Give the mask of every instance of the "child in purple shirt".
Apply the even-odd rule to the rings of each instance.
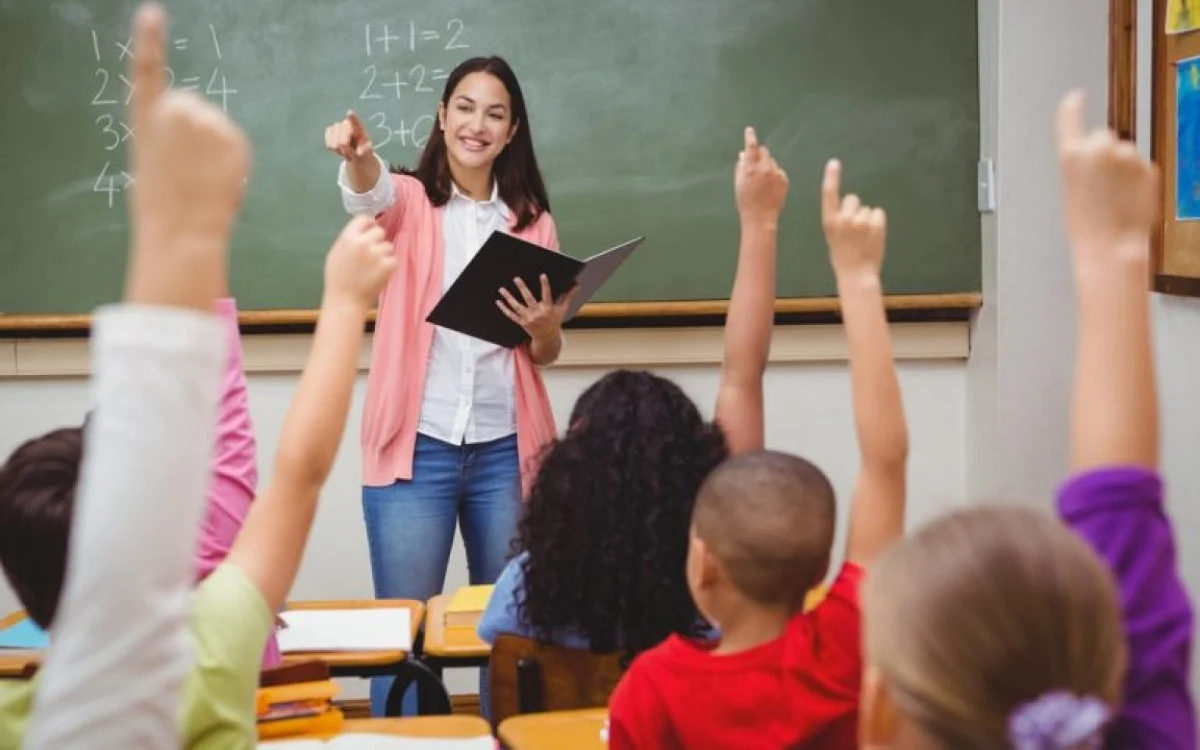
[[[1151,236],[1162,212],[1160,175],[1154,165],[1137,155],[1132,144],[1116,142],[1111,131],[1083,132],[1082,97],[1076,94],[1064,99],[1058,125],[1066,224],[1074,258],[1078,334],[1071,425],[1071,456],[1074,475],[1059,491],[1058,508],[1061,518],[1099,554],[1117,579],[1128,658],[1121,705],[1107,729],[1106,747],[1192,750],[1196,746],[1195,711],[1187,682],[1193,629],[1192,607],[1179,577],[1171,525],[1164,508],[1162,482],[1158,474],[1158,407],[1151,341],[1147,284]]]
[[[1060,489],[1058,507],[1062,519],[1094,547],[1118,579],[1129,657],[1122,709],[1108,730],[1107,748],[1193,749],[1195,745],[1195,713],[1189,689],[1188,676],[1193,628],[1192,608],[1178,573],[1171,524],[1164,509],[1162,479],[1151,469],[1132,466],[1099,468],[1077,474]]]

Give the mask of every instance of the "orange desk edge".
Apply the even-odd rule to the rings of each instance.
[[[606,708],[518,715],[506,720],[499,727],[498,736],[509,750],[557,750],[562,747],[576,750],[603,749],[607,746],[601,735],[608,713]]]
[[[438,595],[429,601],[425,622],[424,652],[429,655],[442,658],[476,658],[487,657],[491,651],[491,646],[478,638],[474,631],[459,629],[446,629],[444,621],[444,612],[448,599],[447,595]]]
[[[461,716],[432,716],[403,718],[346,720],[339,734],[377,734],[406,737],[461,739],[490,736],[490,728],[486,721],[479,717]],[[308,737],[293,737],[286,740],[313,739]],[[268,747],[274,741],[263,741]]]

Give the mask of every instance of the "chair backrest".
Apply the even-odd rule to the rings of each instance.
[[[512,635],[501,635],[494,644],[490,656],[488,677],[490,697],[491,721],[495,727],[505,719],[520,713],[567,710],[606,706],[609,698],[622,674],[621,653],[595,654],[587,650],[540,644],[534,640]]]

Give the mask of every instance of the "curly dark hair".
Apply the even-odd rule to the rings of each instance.
[[[523,563],[524,591],[518,598],[519,616],[543,642],[566,630],[586,636],[594,653],[623,651],[627,660],[675,633],[699,636],[704,624],[688,590],[685,573],[690,517],[698,489],[705,478],[729,453],[719,426],[704,421],[692,400],[675,383],[647,372],[613,371],[587,389],[576,402],[566,435],[545,449],[514,548],[529,555]]]

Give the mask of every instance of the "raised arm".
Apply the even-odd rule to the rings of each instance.
[[[367,313],[394,268],[393,248],[376,222],[361,216],[351,220],[330,250],[325,269],[325,293],[309,358],[284,423],[274,462],[274,474],[264,493],[254,503],[227,561],[239,568],[257,587],[273,611],[281,608],[299,567],[321,489],[328,476],[342,440],[354,384]]]
[[[73,521],[65,582],[25,748],[178,747],[177,713],[181,683],[190,665],[185,630],[193,568],[193,543],[201,515],[212,449],[223,345],[221,326],[212,313],[215,297],[224,284],[228,239],[250,160],[247,139],[219,109],[191,94],[164,91],[165,15],[153,5],[140,10],[134,28],[132,123],[138,135],[132,149],[136,188],[131,197],[131,245],[124,305],[98,312],[93,337],[97,409],[89,424]]]
[[[840,196],[841,164],[836,159],[827,163],[821,194],[822,217],[849,347],[854,415],[861,465],[852,496],[847,559],[867,568],[887,545],[903,534],[906,498],[906,468],[908,452],[908,436],[884,306],[880,276],[886,237],[886,216],[882,209],[863,206],[856,195]]]
[[[1122,615],[1129,652],[1122,707],[1108,729],[1107,747],[1195,748],[1196,716],[1188,684],[1194,624],[1192,606],[1178,570],[1173,530],[1164,506],[1162,483],[1158,475],[1158,410],[1149,317],[1147,286],[1150,240],[1161,212],[1159,175],[1154,165],[1139,156],[1133,144],[1120,142],[1109,130],[1085,131],[1081,93],[1066,95],[1058,111],[1058,136],[1067,229],[1074,261],[1078,333],[1071,424],[1071,456],[1077,475],[1060,490],[1057,507],[1064,521],[1094,548],[1110,567],[1120,587]]]
[[[1076,93],[1065,98],[1058,116],[1060,162],[1064,184],[1065,217],[1073,255],[1077,300],[1077,349],[1071,425],[1072,464],[1076,470],[1108,465],[1136,465],[1151,468],[1158,467],[1158,410],[1149,321],[1149,296],[1147,287],[1150,235],[1160,213],[1159,177],[1153,165],[1139,157],[1133,144],[1118,142],[1111,132],[1103,130],[1084,132],[1082,96]]]
[[[764,443],[763,378],[768,360],[774,319],[777,224],[788,192],[788,178],[764,146],[759,145],[753,128],[745,128],[744,143],[735,171],[735,192],[740,222],[740,242],[736,272],[724,330],[724,357],[714,418],[724,432],[732,455],[763,448]]]

